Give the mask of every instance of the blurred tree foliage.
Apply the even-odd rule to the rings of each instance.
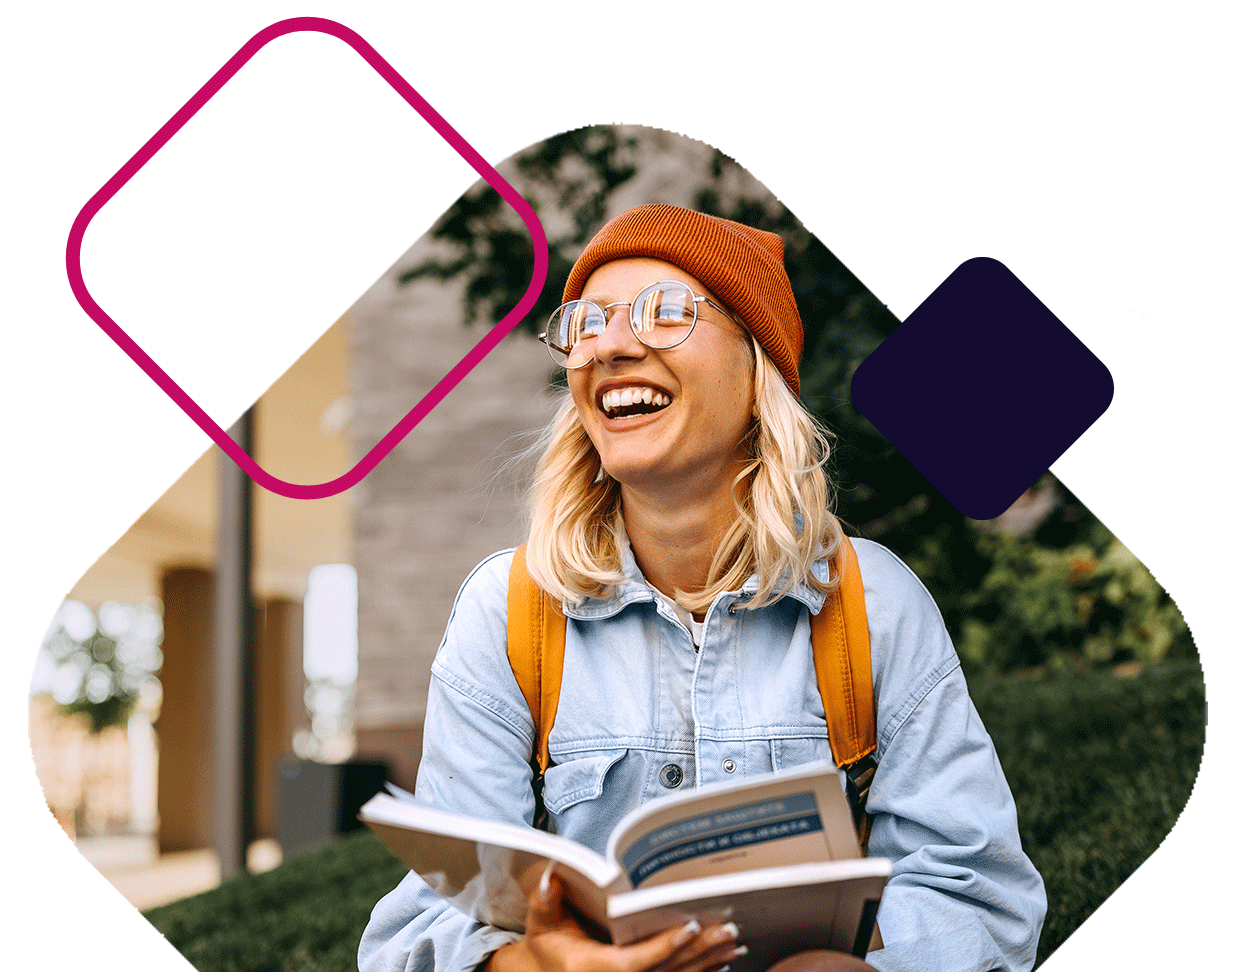
[[[570,269],[586,243],[606,220],[609,195],[637,173],[636,156],[637,140],[609,126],[596,126],[559,134],[533,146],[514,157],[501,173],[519,190],[544,221],[550,257],[547,281],[541,296],[521,324],[530,334],[537,334],[560,300]],[[438,253],[401,272],[398,282],[405,284],[422,279],[446,281],[461,277],[465,281],[464,312],[468,325],[481,318],[496,324],[515,305],[529,286],[534,259],[531,241],[524,224],[491,186],[481,181],[465,194],[429,231],[428,238],[441,244]]]
[[[1172,654],[1193,654],[1193,645],[1177,610],[1141,564],[1062,486],[1053,513],[1023,536],[997,533],[964,517],[851,405],[850,379],[857,366],[900,323],[884,305],[766,189],[745,176],[736,161],[713,149],[706,164],[693,173],[692,207],[779,234],[785,240],[785,263],[804,323],[805,353],[801,369],[802,401],[834,432],[835,444],[829,464],[837,512],[851,534],[883,542],[909,563],[932,593],[966,663],[1002,671],[1041,664],[1052,657],[1097,665],[1132,659],[1150,661]],[[570,269],[584,245],[610,216],[609,197],[654,161],[641,152],[637,129],[595,126],[557,135],[520,153],[501,168],[542,218],[549,241],[550,265],[546,288],[522,327],[534,335],[557,305]],[[525,292],[534,258],[524,225],[490,186],[480,182],[452,207],[430,231],[436,253],[401,273],[400,282],[428,279],[464,281],[464,319],[499,321]]]
[[[78,602],[65,602],[42,648],[53,668],[51,693],[61,713],[68,715],[85,714],[90,733],[97,734],[111,726],[123,726],[136,707],[143,687],[151,680],[161,665],[161,617],[150,607],[138,608],[107,601],[97,615]]]
[[[124,685],[122,681],[124,672],[117,656],[118,643],[114,638],[97,631],[82,643],[73,647],[69,660],[85,671],[76,697],[57,705],[64,715],[86,714],[90,731],[95,734],[112,725],[123,726],[134,710],[139,696],[137,688]]]

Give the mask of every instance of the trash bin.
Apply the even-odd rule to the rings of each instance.
[[[321,763],[288,756],[279,761],[279,781],[278,840],[285,858],[319,846],[340,834],[362,827],[356,815],[364,802],[383,788],[388,778],[388,766],[385,762],[367,761],[351,761],[334,764]]]

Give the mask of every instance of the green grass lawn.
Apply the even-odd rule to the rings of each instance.
[[[1037,961],[1042,961],[1162,842],[1188,798],[1200,761],[1206,718],[1204,689],[1197,661],[1163,663],[1131,678],[1061,672],[1040,678],[972,679],[971,693],[996,744],[1017,803],[1024,846],[1045,879],[1050,903]],[[289,860],[275,870],[234,880],[213,891],[146,912],[147,919],[202,972],[343,972],[356,969],[355,948],[374,902],[400,880],[406,869],[367,831],[344,836],[320,851]]]
[[[1017,804],[1023,846],[1045,879],[1049,908],[1037,958],[1042,961],[1159,846],[1185,805],[1199,768],[1206,725],[1205,693],[1198,661],[1163,663],[1136,676],[1118,679],[1107,675],[1057,675],[1036,682],[1013,678],[971,682],[971,694],[994,741]]]

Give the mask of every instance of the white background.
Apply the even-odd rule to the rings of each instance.
[[[629,3],[583,15],[578,4],[483,4],[446,14],[444,4],[217,2],[205,5],[55,3],[8,12],[4,34],[3,413],[9,452],[3,479],[4,698],[0,701],[7,888],[0,966],[155,970],[187,964],[80,858],[43,808],[26,745],[26,683],[43,632],[65,590],[202,451],[207,440],[78,308],[66,284],[63,247],[74,216],[92,194],[254,32],[282,18],[310,14],[338,18],[374,45],[491,163],[567,127],[622,121],[668,128],[718,145],[763,181],[900,317],[909,312],[963,259],[983,254],[1003,260],[1110,368],[1117,387],[1112,407],[1054,469],[1156,574],[1184,611],[1204,658],[1210,706],[1209,744],[1192,802],[1164,846],[1048,963],[1048,969],[1154,969],[1184,958],[1217,961],[1224,923],[1220,806],[1229,786],[1228,525],[1229,184],[1229,35],[1219,4],[878,4],[875,10],[775,2],[735,5]],[[450,151],[337,40],[301,37],[280,39],[236,78],[236,87],[87,233],[85,274],[97,297],[226,427],[471,181]],[[663,70],[638,69],[654,32],[671,40]],[[1042,382],[1041,395],[1067,394]]]

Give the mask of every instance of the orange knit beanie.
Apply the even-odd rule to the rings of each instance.
[[[740,318],[780,371],[797,397],[800,393],[798,366],[803,352],[803,331],[799,311],[783,264],[784,242],[778,235],[724,219],[668,205],[652,204],[630,209],[608,222],[588,244],[569,275],[562,300],[577,300],[587,279],[596,268],[609,261],[630,257],[650,257],[673,264],[695,277],[730,311]]]

